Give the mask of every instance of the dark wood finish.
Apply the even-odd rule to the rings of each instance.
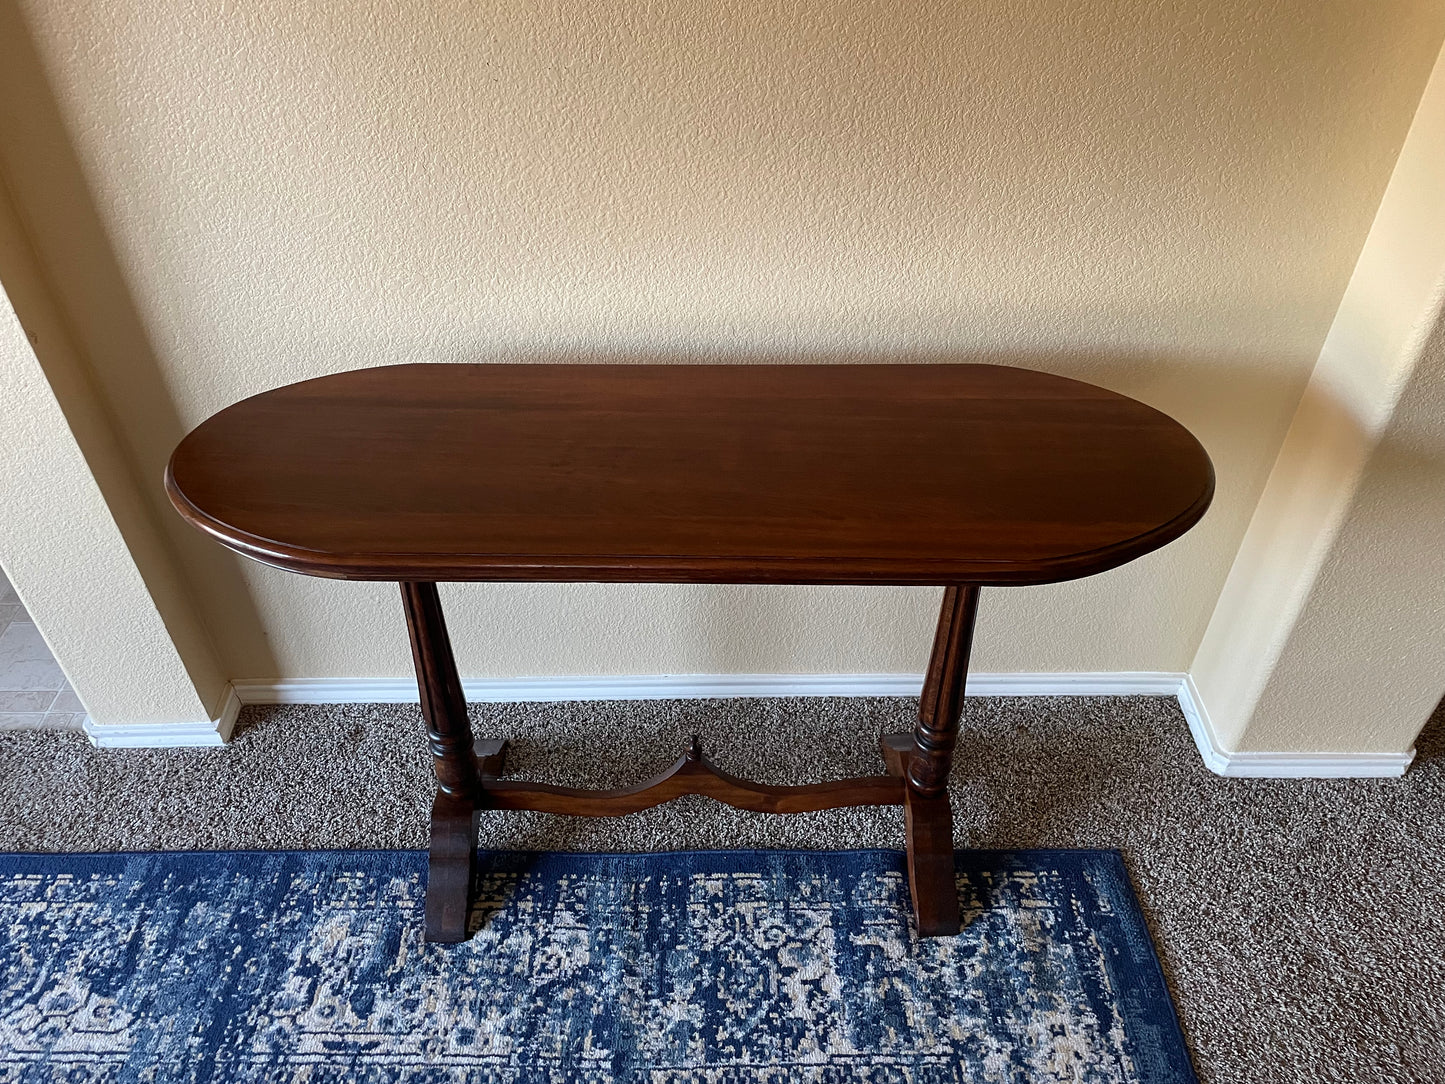
[[[956,884],[951,809],[946,791],[932,796],[922,795],[911,786],[906,788],[904,805],[908,876],[917,932],[921,936],[946,936],[960,931],[960,908]]]
[[[465,940],[477,845],[474,813],[481,788],[481,775],[474,749],[475,745],[435,583],[404,582],[400,586],[438,789],[432,808],[425,916],[425,939],[445,943]],[[488,751],[499,772],[501,749]]]
[[[920,702],[919,717],[913,732],[913,750],[905,773],[910,787],[925,795],[935,795],[945,789],[956,741],[979,596],[977,586],[946,587]]]
[[[434,942],[463,940],[475,863],[477,809],[498,808],[600,816],[622,815],[686,794],[703,794],[744,809],[783,813],[869,804],[904,805],[910,889],[921,936],[959,930],[948,785],[980,586],[1045,583],[1104,571],[1166,544],[1197,522],[1211,501],[1214,479],[1208,456],[1188,431],[1160,412],[1113,392],[1045,373],[992,365],[577,366],[412,365],[356,370],[266,392],[221,411],[184,439],[167,466],[166,489],[182,517],[239,553],[305,575],[400,582],[438,787],[432,815],[425,935]],[[506,743],[473,738],[436,588],[438,580],[585,581],[947,585],[917,724],[911,733],[880,738],[886,775],[791,787],[757,784],[718,770],[694,747],[663,774],[631,788],[590,790],[503,779]]]
[[[465,940],[476,867],[477,843],[476,817],[477,803],[474,797],[449,794],[439,788],[434,799],[431,818],[427,884],[424,909],[424,938],[430,942],[453,943]],[[479,782],[489,784],[504,771],[506,742],[492,739],[476,741],[475,757],[481,778]]]
[[[454,943],[466,940],[471,891],[476,867],[477,836],[474,805],[471,799],[450,795],[438,789],[432,808],[428,865],[428,879],[425,899],[424,938],[431,942]]]
[[[922,936],[948,935],[959,931],[959,905],[955,881],[951,807],[946,790],[956,743],[980,590],[974,586],[950,586],[945,591],[910,748],[895,757],[907,786],[905,805],[906,848],[910,887],[918,932]],[[884,746],[890,751],[898,746],[885,737]]]
[[[439,792],[455,797],[472,799],[480,790],[479,773],[474,753],[474,739],[467,716],[465,702],[441,608],[436,583],[402,582],[401,588],[420,694],[422,712],[426,723]]]
[[[735,777],[712,765],[695,747],[662,773],[634,787],[609,790],[588,790],[528,782],[486,782],[489,805],[496,808],[589,816],[616,816],[643,810],[688,794],[704,795],[734,807],[765,813],[793,813],[862,805],[897,805],[903,803],[905,786],[901,780],[888,776],[867,777],[798,786],[781,786],[761,784]]]
[[[1185,532],[1206,510],[1214,484],[1209,458],[1190,433],[1167,416],[1125,396],[1052,374],[995,365],[452,365],[361,368],[265,392],[223,410],[186,437],[171,458],[166,485],[180,514],[230,547],[265,563],[312,575],[381,580],[669,581],[943,585],[1041,583],[1097,573],[1150,551]]]

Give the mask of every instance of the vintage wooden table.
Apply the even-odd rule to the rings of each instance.
[[[786,813],[859,805],[903,805],[910,889],[919,935],[951,934],[959,929],[948,783],[980,587],[1064,581],[1113,568],[1172,541],[1201,519],[1213,495],[1213,472],[1207,453],[1186,429],[1154,408],[1088,384],[1031,370],[990,365],[417,365],[357,369],[264,392],[222,410],[182,440],[169,465],[165,486],[181,516],[228,547],[265,564],[307,575],[400,583],[436,775],[426,907],[426,937],[437,942],[464,939],[476,845],[476,810],[492,808],[615,817],[691,793],[759,812]],[[762,785],[717,770],[694,745],[662,775],[621,790],[583,790],[504,778],[504,741],[474,740],[438,597],[437,581],[649,582],[943,586],[944,596],[915,728],[880,738],[883,775],[794,786]]]

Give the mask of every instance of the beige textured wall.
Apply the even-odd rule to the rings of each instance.
[[[131,484],[111,428],[50,300],[6,193],[0,187],[0,278],[14,289],[13,297],[0,290],[0,560],[79,694],[94,724],[198,722],[219,716],[227,682],[146,503]]]
[[[1445,423],[1445,59],[1443,52],[1423,96],[1351,279],[1191,670],[1223,746],[1246,751],[1404,752],[1445,690]]]
[[[1433,331],[1378,447],[1366,468],[1341,529],[1240,740],[1241,748],[1393,753],[1407,751],[1445,693],[1445,548],[1440,545],[1445,515],[1445,296],[1440,297]]]
[[[1173,412],[1205,441],[1220,471],[1218,505],[1192,535],[1136,565],[1078,584],[988,594],[976,654],[981,670],[1183,670],[1189,663],[1347,280],[1445,28],[1445,9],[1433,2],[1122,4],[609,3],[195,2],[0,3],[0,161],[145,488],[161,515],[160,468],[187,427],[240,396],[322,372],[396,361],[567,357],[990,358],[1089,378]],[[450,591],[460,664],[467,675],[919,670],[934,600],[928,591],[469,586]],[[168,518],[175,547],[230,677],[403,675],[408,665],[397,602],[385,587],[312,581],[237,563]]]

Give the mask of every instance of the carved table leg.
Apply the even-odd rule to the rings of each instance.
[[[432,812],[425,917],[425,936],[428,941],[457,942],[465,939],[476,848],[475,812],[484,792],[472,734],[435,583],[403,582],[401,586],[423,711],[427,727],[438,789]],[[486,749],[500,774],[502,749]]]
[[[909,882],[919,936],[951,935],[960,931],[960,917],[954,870],[951,810],[947,794],[947,782],[955,746],[979,593],[977,586],[947,587],[920,704],[919,719],[911,735],[884,735],[879,745],[889,773],[906,779],[905,814]]]

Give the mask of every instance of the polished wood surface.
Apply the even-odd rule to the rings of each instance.
[[[962,704],[979,599],[979,589],[974,586],[954,586],[946,588],[940,611],[933,648],[921,695],[918,721],[913,732],[913,744],[905,774],[909,784],[921,794],[938,794],[946,785],[957,736],[959,714]]]
[[[467,715],[465,699],[450,644],[436,584],[409,582],[401,583],[403,602],[422,707],[439,790],[447,795],[470,797],[479,789],[479,772],[474,756],[474,740]]]
[[[1166,415],[1122,395],[1058,376],[996,365],[424,365],[360,369],[290,385],[240,401],[200,425],[176,449],[167,472],[167,491],[184,518],[244,555],[300,573],[353,579],[971,584],[1039,584],[1099,572],[1155,549],[1186,531],[1204,513],[1214,488],[1210,460],[1192,434]]]
[[[904,779],[906,860],[916,926],[921,936],[943,936],[957,933],[961,927],[954,873],[953,820],[947,785],[957,740],[980,591],[975,585],[946,587],[940,610],[930,661],[920,698],[918,717],[911,736],[883,735],[879,744],[887,772]]]
[[[959,931],[949,780],[981,586],[1040,583],[1101,572],[1164,545],[1198,521],[1213,495],[1213,467],[1197,440],[1169,417],[1124,396],[1049,374],[990,365],[579,366],[412,365],[347,372],[263,393],[226,409],[189,434],[173,455],[165,484],[184,518],[237,551],[269,564],[310,575],[399,581],[436,778],[425,916],[428,941],[464,941],[476,859],[478,812],[490,808],[615,817],[693,793],[763,813],[790,813],[868,804],[904,806],[908,876],[918,934],[947,935]],[[661,775],[629,787],[600,791],[503,778],[506,742],[473,737],[436,585],[441,580],[928,584],[946,587],[914,730],[880,738],[884,775],[797,786],[773,786],[734,777],[709,763],[697,742]]]
[[[427,887],[424,905],[424,935],[426,940],[441,943],[459,943],[468,937],[468,922],[477,855],[475,807],[471,798],[462,798],[438,790],[433,803],[430,825]]]
[[[636,786],[607,790],[591,790],[520,781],[486,781],[485,800],[490,807],[585,816],[617,816],[644,810],[685,795],[703,795],[732,806],[760,813],[797,813],[860,805],[895,805],[903,803],[904,782],[886,775],[791,786],[762,784],[732,776],[710,763],[702,754],[696,738],[692,748],[665,771]]]
[[[958,933],[961,927],[960,903],[957,892],[951,810],[947,793],[921,795],[911,786],[905,790],[905,826],[907,870],[916,931],[921,936],[948,936]]]

